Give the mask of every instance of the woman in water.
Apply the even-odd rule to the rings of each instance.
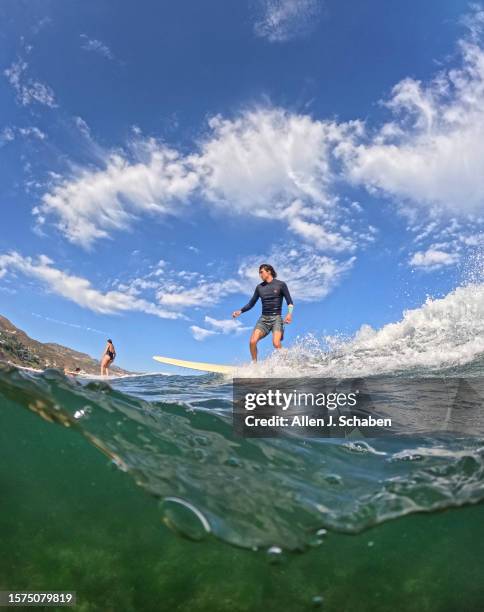
[[[109,374],[108,369],[114,360],[116,355],[115,349],[111,339],[108,339],[106,347],[101,360],[101,376]]]

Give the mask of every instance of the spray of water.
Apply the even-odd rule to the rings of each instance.
[[[394,373],[425,372],[435,372],[447,368],[458,367],[484,357],[484,283],[472,282],[482,274],[476,266],[468,283],[457,288],[443,298],[437,299],[428,298],[421,307],[405,311],[400,321],[386,325],[377,330],[368,325],[363,325],[352,339],[344,339],[337,336],[321,338],[311,335],[300,338],[288,349],[276,351],[266,360],[236,370],[236,377],[299,377],[306,376],[329,377],[352,377]]]

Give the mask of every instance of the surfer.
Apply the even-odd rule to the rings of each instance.
[[[64,368],[64,374],[68,376],[78,376],[81,372],[81,368],[77,367],[76,366],[75,370],[69,370],[68,368]]]
[[[289,324],[292,320],[293,302],[286,283],[277,279],[277,273],[271,265],[262,263],[259,267],[259,275],[262,281],[256,288],[252,297],[248,303],[239,310],[233,312],[232,317],[237,318],[240,314],[249,310],[254,306],[260,297],[262,302],[262,313],[255,326],[250,339],[250,351],[253,361],[257,361],[257,342],[272,331],[273,346],[277,349],[281,349],[281,342],[283,339],[285,323]],[[281,313],[283,299],[284,297],[288,306],[288,312],[283,322]]]
[[[107,344],[105,350],[101,359],[101,376],[109,374],[108,369],[114,360],[116,355],[115,348],[111,339],[107,339]]]

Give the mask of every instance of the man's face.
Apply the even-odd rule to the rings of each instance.
[[[270,280],[271,276],[269,272],[263,268],[259,272],[260,277],[262,281],[266,281]]]

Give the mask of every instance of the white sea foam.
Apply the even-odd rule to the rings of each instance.
[[[143,377],[152,376],[171,376],[172,374],[164,372],[142,372],[138,373],[134,373],[121,375],[112,374],[108,375],[98,375],[86,373],[82,373],[77,376],[80,378],[92,380],[99,380],[103,381],[108,382],[115,380],[119,380],[139,378]]]

